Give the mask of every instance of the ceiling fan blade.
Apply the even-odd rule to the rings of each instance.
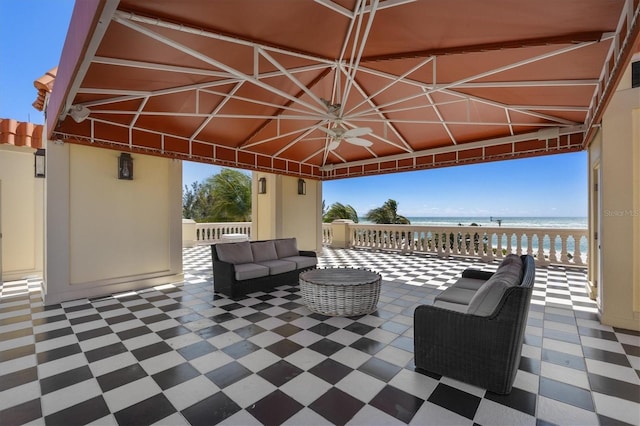
[[[336,137],[336,134],[335,129],[331,128],[327,128],[322,126],[319,126],[316,128],[326,133],[330,136],[332,137]]]
[[[331,142],[330,143],[327,150],[332,151],[336,149],[337,149],[340,143],[339,141],[335,141],[335,140]]]
[[[355,138],[351,137],[353,138],[346,138],[345,140],[350,143],[356,145],[365,147],[369,147],[373,145],[371,141],[360,138]]]
[[[368,127],[365,127],[361,128],[356,128],[348,130],[344,132],[343,137],[348,138],[362,136],[372,133],[372,129]]]

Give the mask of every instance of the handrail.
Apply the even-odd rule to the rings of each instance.
[[[252,222],[219,222],[215,223],[195,223],[196,233],[196,244],[213,244],[222,241],[222,235],[227,234],[245,234],[251,240],[251,228]]]
[[[407,225],[365,224],[340,222],[341,227],[347,226],[347,248],[355,248],[398,251],[404,253],[420,253],[431,254],[443,257],[452,256],[478,257],[485,261],[500,260],[510,253],[533,255],[538,265],[559,264],[569,266],[587,266],[588,229],[571,228],[538,228],[455,226]],[[195,244],[213,244],[222,241],[223,234],[245,234],[251,240],[251,222],[229,222],[225,223],[195,223]],[[334,246],[334,224],[322,223],[322,245]]]
[[[503,258],[509,253],[533,255],[539,265],[558,264],[574,266],[586,266],[587,262],[588,230],[571,228],[527,228],[503,227],[450,226],[365,224],[351,223],[349,227],[349,247],[354,248],[363,248],[375,250],[392,250],[407,253],[426,253],[441,256],[456,256],[479,257],[486,261]],[[332,245],[331,224],[323,224],[323,244]]]

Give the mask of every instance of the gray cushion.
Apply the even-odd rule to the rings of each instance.
[[[468,305],[471,300],[474,296],[476,292],[472,290],[454,287],[450,287],[435,297],[435,301],[439,300],[454,303]]]
[[[482,285],[470,302],[467,313],[482,316],[487,316],[494,312],[507,288],[514,286],[520,285],[522,278],[522,262],[520,257],[516,255],[509,255],[503,261],[494,275]]]
[[[217,244],[216,247],[218,258],[222,261],[234,264],[241,264],[253,262],[253,256],[250,244],[247,240],[243,242],[229,243]]]
[[[291,271],[294,271],[296,268],[296,263],[294,262],[275,259],[277,260],[270,260],[258,262],[259,265],[267,266],[269,269],[269,274],[274,275]]]
[[[244,280],[267,276],[269,275],[269,267],[263,265],[259,265],[254,263],[246,263],[244,264],[235,264],[234,267],[236,280]]]
[[[285,260],[295,262],[297,269],[308,268],[313,267],[317,265],[317,258],[313,256],[291,256],[289,257],[282,258],[279,260]]]
[[[467,311],[468,306],[465,304],[460,304],[443,301],[438,300],[433,303],[433,306],[439,307],[445,309],[451,310],[463,313],[466,313]]]
[[[296,238],[287,238],[285,239],[281,239],[275,240],[275,245],[277,254],[277,258],[283,259],[287,257],[298,256],[299,252],[297,248],[297,243]]]
[[[521,257],[517,255],[513,254],[508,254],[503,261],[499,266],[494,276],[494,278],[496,274],[503,274],[507,280],[514,281],[518,283],[522,280],[522,273],[523,263]]]
[[[453,287],[471,290],[476,291],[487,281],[484,280],[460,277],[453,286]]]
[[[265,241],[263,242],[255,242],[251,243],[251,248],[253,255],[253,262],[261,262],[270,260],[274,260],[278,259],[275,246],[273,241]]]

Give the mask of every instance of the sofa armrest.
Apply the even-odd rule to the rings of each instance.
[[[299,253],[300,256],[315,257],[317,257],[317,253],[314,251],[306,251],[300,250]]]
[[[477,279],[485,281],[491,278],[491,277],[494,273],[492,272],[469,268],[463,271],[462,276],[464,278]]]

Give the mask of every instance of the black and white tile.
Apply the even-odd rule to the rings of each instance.
[[[445,377],[417,374],[413,364],[413,311],[418,304],[429,304],[469,266],[491,270],[498,266],[474,260],[354,250],[324,250],[320,267],[359,267],[377,271],[384,277],[380,300],[376,313],[353,318],[327,317],[310,312],[302,303],[297,287],[282,286],[269,293],[258,292],[234,301],[214,292],[209,247],[184,249],[185,281],[178,286],[167,286],[44,307],[40,297],[38,279],[5,283],[0,290],[0,425],[38,424],[169,424],[280,424],[301,425],[324,424],[458,424],[462,425],[525,424],[640,424],[640,333],[600,325],[595,305],[585,294],[586,271],[555,266],[538,269],[520,366],[511,395],[498,395]]]

